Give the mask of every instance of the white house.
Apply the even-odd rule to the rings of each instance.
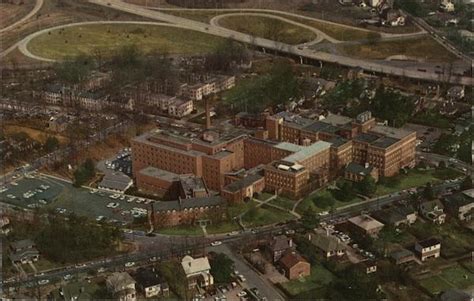
[[[194,259],[193,257],[189,256],[185,256],[181,263],[187,279],[188,279],[188,286],[191,287],[199,286],[201,287],[205,287],[213,285],[214,281],[213,277],[210,272],[210,265],[207,257],[203,257]]]

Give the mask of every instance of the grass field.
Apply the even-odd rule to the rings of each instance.
[[[291,24],[281,20],[261,16],[243,15],[238,16],[226,16],[219,20],[219,24],[224,27],[240,32],[252,35],[258,37],[265,38],[289,44],[300,44],[314,40],[317,36],[312,32],[304,28]]]
[[[224,39],[201,33],[184,29],[155,25],[120,24],[98,25],[81,25],[52,31],[35,38],[28,45],[28,49],[34,54],[43,57],[53,59],[60,59],[71,56],[76,56],[82,54],[91,54],[97,49],[109,54],[125,45],[137,45],[143,52],[157,52],[175,54],[189,54],[206,53],[211,51]]]
[[[442,46],[432,39],[428,37],[415,39],[395,41],[380,41],[374,44],[370,44],[366,43],[362,44],[355,44],[337,45],[338,49],[344,54],[348,56],[363,59],[385,59],[391,56],[398,55],[404,55],[411,58],[416,58],[425,60],[429,62],[449,62],[453,61],[457,58]]]
[[[294,216],[286,212],[263,205],[263,206],[259,207],[256,212],[254,216],[248,215],[250,214],[245,214],[242,218],[243,224],[247,227],[257,227],[276,223],[285,222],[294,219]]]
[[[61,144],[64,144],[68,142],[68,140],[66,137],[59,135],[53,135],[39,130],[21,126],[13,125],[5,125],[4,130],[7,135],[11,135],[11,134],[23,132],[27,134],[31,138],[41,143],[44,143],[48,137],[48,136],[52,136],[56,137]]]
[[[291,200],[281,197],[277,197],[277,198],[269,202],[271,204],[276,205],[280,207],[284,208],[288,210],[292,210],[294,205],[295,205],[296,201]]]
[[[318,192],[314,195],[310,196],[306,198],[300,203],[296,209],[296,211],[300,214],[302,214],[309,209],[312,208],[317,212],[327,211],[331,209],[329,208],[321,208],[315,205],[313,201],[314,197],[315,198],[327,197],[334,198],[329,190],[325,189]],[[345,202],[343,202],[336,200],[335,201],[334,208],[345,206],[359,202],[363,201],[364,200],[358,197],[354,198]]]
[[[168,11],[163,11],[164,13],[180,17],[197,21],[205,23],[210,23],[210,20],[214,17],[223,13],[222,11],[208,10],[176,10],[178,11],[166,10]]]
[[[459,289],[464,289],[469,287],[474,286],[474,273],[472,273],[460,266],[456,265],[445,269],[439,274],[425,279],[419,280],[420,284],[432,293],[435,294],[445,290],[454,288]]]
[[[296,279],[282,284],[282,287],[292,296],[294,296],[307,291],[323,287],[330,283],[334,277],[332,273],[321,265],[316,265],[311,267],[311,275],[307,277],[300,279]]]

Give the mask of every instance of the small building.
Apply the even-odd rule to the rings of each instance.
[[[279,261],[279,260],[283,255],[283,254],[287,252],[292,251],[295,249],[295,244],[294,246],[293,240],[285,235],[280,235],[274,237],[267,247],[270,255],[271,260],[275,263]]]
[[[440,255],[441,246],[441,242],[438,239],[432,238],[425,240],[415,243],[415,250],[418,254],[420,257],[421,261],[425,261],[431,258],[438,258]]]
[[[130,188],[133,184],[133,180],[128,176],[121,172],[115,172],[111,173],[107,173],[102,180],[98,185],[98,188],[115,192],[123,193]]]
[[[374,237],[376,237],[380,231],[381,231],[384,226],[384,224],[380,222],[368,215],[359,215],[348,219],[349,224],[351,225],[354,230],[364,235],[368,235]]]
[[[135,279],[137,286],[142,293],[148,298],[159,296],[169,296],[169,287],[167,283],[163,280],[155,269],[156,268],[139,268],[136,273],[133,277]]]
[[[447,197],[444,202],[445,207],[449,213],[455,216],[462,221],[470,221],[474,213],[474,189],[469,189],[453,195]]]
[[[415,209],[411,206],[401,206],[403,207],[398,207],[391,209],[379,211],[372,214],[374,218],[385,224],[392,225],[390,226],[398,227],[402,225],[410,225],[416,222],[417,218],[417,213]]]
[[[109,276],[106,280],[106,285],[107,289],[112,295],[116,299],[123,301],[133,301],[137,300],[136,295],[135,281],[128,273],[124,272],[116,272]]]
[[[11,251],[10,258],[13,263],[18,264],[25,264],[30,262],[34,262],[39,260],[39,253],[34,242],[28,238],[24,240],[16,241],[11,243],[10,246]]]
[[[194,259],[193,257],[189,256],[185,256],[181,262],[184,272],[188,281],[188,287],[193,288],[197,286],[200,287],[206,287],[210,286],[214,284],[214,279],[210,272],[210,266],[209,261],[207,257],[203,257]]]
[[[310,276],[311,267],[310,263],[306,260],[299,254],[295,252],[288,252],[280,258],[279,262],[279,266],[281,267],[284,272],[285,276],[290,280],[297,279],[304,277]]]
[[[344,255],[346,252],[346,245],[340,242],[338,238],[330,234],[323,230],[315,230],[315,234],[308,234],[308,240],[320,250],[323,255],[328,258],[335,256],[339,257]]]
[[[367,274],[369,274],[377,272],[377,265],[376,261],[372,260],[365,260],[360,263],[360,267],[363,272]]]
[[[378,182],[379,176],[377,167],[371,166],[367,163],[363,166],[354,162],[350,162],[345,169],[344,174],[344,178],[350,181],[357,182],[358,182],[362,181],[365,177],[370,175],[373,179],[374,177],[375,182]]]
[[[56,117],[51,117],[48,123],[48,129],[52,131],[58,133],[64,132],[69,124],[69,118],[63,115]]]
[[[260,193],[264,190],[265,186],[265,179],[263,176],[256,174],[252,175],[249,175],[243,178],[237,180],[223,187],[221,194],[223,198],[232,203],[236,203],[241,202],[245,199],[251,199],[255,193]]]
[[[445,221],[446,215],[444,212],[444,207],[442,203],[438,200],[434,200],[432,201],[427,201],[420,204],[419,209],[421,215],[426,219],[430,221],[435,224],[442,225]]]
[[[455,7],[454,3],[450,0],[441,0],[439,8],[443,11],[446,12],[453,12],[455,11]]]
[[[415,254],[412,252],[406,249],[402,249],[400,250],[399,250],[391,252],[389,256],[393,262],[397,265],[399,265],[415,261]]]
[[[168,115],[173,116],[171,117],[181,118],[190,114],[191,114],[194,109],[194,107],[193,100],[186,100],[188,101],[181,99],[175,99],[169,104],[168,109]]]

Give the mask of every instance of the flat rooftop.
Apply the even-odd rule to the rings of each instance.
[[[379,134],[392,138],[397,139],[402,139],[411,134],[415,132],[411,131],[408,131],[408,130],[391,127],[379,125],[376,125],[369,131]]]
[[[302,147],[301,150],[283,159],[286,162],[297,163],[310,157],[316,154],[326,150],[330,148],[331,144],[327,142],[323,141],[318,141],[306,147]]]
[[[349,117],[335,114],[329,114],[326,118],[322,119],[321,118],[321,122],[327,123],[337,127],[352,123],[353,121],[353,119]]]
[[[366,215],[360,215],[349,219],[348,221],[357,226],[365,230],[365,231],[369,231],[380,228],[384,226],[384,224],[378,221],[370,216]]]
[[[147,176],[161,179],[165,180],[169,182],[176,181],[180,180],[180,176],[177,174],[150,166],[138,171],[142,174]]]

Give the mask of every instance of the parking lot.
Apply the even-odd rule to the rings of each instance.
[[[141,198],[116,194],[110,192],[73,187],[69,182],[42,175],[37,175],[33,177],[24,178],[3,187],[0,194],[0,201],[6,203],[16,206],[30,209],[39,208],[52,209],[63,214],[73,213],[94,219],[120,223],[124,225],[133,221],[133,218],[142,215],[146,215],[146,210],[152,201]]]

